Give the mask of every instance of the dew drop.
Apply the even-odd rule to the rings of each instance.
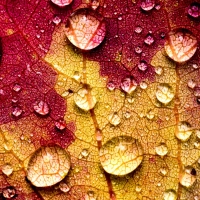
[[[172,88],[169,84],[165,83],[162,83],[158,85],[156,93],[156,97],[158,100],[159,101],[164,104],[169,104],[167,103],[171,102],[174,97],[174,93]]]
[[[82,157],[86,158],[87,156],[88,158],[89,153],[88,149],[83,149],[81,152]]]
[[[139,34],[140,33],[141,33],[143,29],[141,28],[143,27],[138,26],[135,28],[135,32]]]
[[[8,176],[12,174],[13,170],[12,166],[10,164],[6,164],[2,166],[2,172],[6,175]]]
[[[9,199],[13,198],[16,194],[16,190],[13,186],[9,186],[5,188],[4,188],[2,192],[3,197],[7,199]]]
[[[100,159],[101,164],[106,172],[110,174],[117,175],[125,175],[131,172],[137,168],[141,163],[143,159],[143,149],[140,143],[135,139],[129,136],[118,136],[120,137],[115,137],[106,142],[101,148],[99,153]]]
[[[142,61],[137,65],[139,70],[144,71],[146,71],[148,67],[147,63],[145,62],[147,61]]]
[[[74,79],[78,81],[79,80],[81,76],[79,72],[80,71],[75,71],[73,77]]]
[[[43,101],[38,101],[40,102],[35,102],[34,107],[35,112],[39,114],[44,116],[48,114],[49,114],[49,107],[47,103]]]
[[[115,85],[114,82],[111,81],[107,83],[107,88],[111,91],[113,91],[115,89]]]
[[[191,3],[189,8],[188,11],[189,16],[193,17],[194,18],[198,18],[200,15],[200,4],[196,2],[192,3]]]
[[[163,72],[163,68],[161,67],[156,67],[155,69],[155,73],[159,75],[161,75]]]
[[[160,4],[157,4],[155,7],[156,10],[160,10],[161,6]]]
[[[103,17],[98,14],[94,11],[90,9],[80,9],[76,11],[68,18],[68,19],[66,27],[66,35],[70,42],[77,47],[84,50],[90,50],[96,47],[102,42],[104,38],[106,33],[106,29],[105,24]]]
[[[193,63],[191,65],[194,69],[198,69],[199,66],[197,65],[199,64]]]
[[[199,139],[200,141],[200,129],[199,129],[195,131],[197,139]]]
[[[35,151],[35,152],[31,157],[28,164],[27,175],[27,177],[35,187],[44,187],[51,186],[61,181],[67,174],[70,168],[70,158],[66,151],[60,147],[56,145],[54,146],[48,146],[44,147],[44,146]]]
[[[164,177],[167,173],[167,172],[166,168],[162,168],[161,167],[160,172]]]
[[[95,10],[99,7],[100,4],[98,0],[92,0],[91,7],[94,11]]]
[[[70,188],[71,187],[67,186],[69,185],[63,182],[60,182],[59,187],[60,190],[65,193],[69,192]]]
[[[195,53],[197,49],[197,40],[196,38],[189,30],[185,29],[175,29],[177,30],[170,31],[168,35],[168,40],[166,40],[165,46],[165,50],[168,56],[172,59],[177,62],[184,62],[190,59]]]
[[[121,120],[119,116],[116,112],[113,113],[108,116],[109,123],[110,122],[112,125],[117,126],[119,123],[120,125]]]
[[[129,119],[131,117],[131,113],[127,111],[127,112],[124,113],[124,117],[127,119]]]
[[[144,43],[148,45],[152,45],[154,43],[154,39],[152,35],[148,34],[144,40]]]
[[[160,36],[163,40],[165,38],[165,34],[166,33],[162,32],[161,31]]]
[[[131,94],[137,87],[137,82],[132,78],[124,78],[121,83],[121,87],[123,91],[128,92],[126,93]]]
[[[197,161],[200,166],[200,156]]]
[[[147,87],[147,83],[144,81],[143,80],[140,84],[140,88],[142,89],[146,89]]]
[[[142,52],[142,48],[140,46],[136,46],[138,47],[135,47],[135,51],[137,54],[141,54]]]
[[[190,137],[193,131],[192,130],[190,123],[189,123],[185,121],[181,121],[183,122],[179,122],[178,127],[178,131],[175,132],[175,136],[179,139],[184,142],[188,140]]]
[[[140,193],[142,189],[140,185],[136,185],[135,191],[138,193]]]
[[[60,7],[63,7],[70,4],[73,0],[51,0],[54,4]]]
[[[159,144],[158,146],[156,146],[155,150],[156,152],[159,156],[163,156],[167,155],[168,151],[167,145],[164,143]]]
[[[85,196],[84,200],[96,200],[97,198],[96,199],[94,191],[88,191],[86,195]]]
[[[189,166],[186,166],[184,170],[182,172],[179,177],[179,181],[181,185],[187,187],[191,187],[194,183],[196,180],[196,171],[193,167]]]
[[[132,97],[127,97],[128,104],[129,103],[131,104],[136,100]]]
[[[195,80],[190,79],[192,80],[189,80],[187,85],[188,85],[189,88],[194,89],[196,85],[197,84],[193,81]]]
[[[153,9],[155,5],[155,1],[153,0],[143,0],[141,3],[141,9],[145,11],[149,11]]]
[[[86,111],[90,111],[88,110],[93,109],[97,101],[95,96],[91,93],[93,93],[91,89],[90,89],[83,88],[79,89],[77,93],[74,94],[74,100],[77,106],[82,109]]]
[[[14,90],[12,91],[19,92],[21,90],[21,86],[19,84],[15,84],[12,89]]]
[[[19,117],[22,113],[23,112],[21,108],[17,107],[15,107],[12,112],[12,115],[16,117]]]
[[[155,116],[154,112],[151,110],[146,114],[146,115],[149,120],[150,118],[150,120],[154,118]]]
[[[64,120],[60,120],[55,122],[55,127],[60,130],[64,130],[66,128],[66,124]]]
[[[61,22],[61,18],[59,16],[55,16],[53,19],[53,23],[57,25],[59,25]]]
[[[165,191],[163,197],[164,200],[176,200],[177,199],[177,195],[176,191],[172,189],[169,189]]]

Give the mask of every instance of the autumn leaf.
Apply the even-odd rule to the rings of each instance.
[[[200,199],[199,171],[200,161],[200,130],[199,115],[200,91],[199,74],[200,58],[199,54],[200,26],[200,4],[191,0],[162,0],[158,1],[150,0],[129,0],[125,1],[105,0],[41,0],[35,1],[1,0],[0,5],[0,149],[0,199],[22,199],[38,200],[42,199],[71,200],[128,200],[161,199],[168,200],[183,199],[196,200]]]

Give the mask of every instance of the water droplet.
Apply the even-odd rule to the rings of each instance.
[[[74,79],[78,81],[79,80],[81,76],[79,72],[80,71],[75,71],[73,77]]]
[[[192,3],[191,3],[189,8],[188,11],[189,16],[196,18],[198,18],[200,15],[200,4],[196,2]]]
[[[135,99],[132,97],[127,97],[127,99],[128,103],[132,104],[133,103]]]
[[[61,23],[61,18],[59,16],[55,16],[53,19],[53,23],[57,25]]]
[[[143,29],[141,28],[143,27],[138,26],[135,28],[135,32],[139,34],[140,33],[141,33]]]
[[[163,199],[166,200],[176,200],[177,198],[177,194],[175,190],[171,189],[167,190],[164,192]]]
[[[140,193],[142,189],[143,188],[139,185],[136,185],[135,191],[138,193]]]
[[[178,131],[175,132],[175,136],[179,139],[184,142],[188,140],[190,137],[193,131],[192,130],[190,123],[189,123],[185,121],[181,121],[183,122],[179,122],[178,127]]]
[[[197,49],[197,40],[196,38],[189,30],[185,29],[175,29],[177,30],[170,31],[168,35],[169,35],[168,40],[166,40],[165,46],[165,50],[168,56],[172,59],[177,62],[184,62],[190,59],[195,53]]]
[[[63,182],[62,181],[59,185],[59,188],[62,192],[67,193],[70,189],[70,187],[68,186],[69,185]]]
[[[165,176],[167,173],[167,172],[166,168],[161,168],[160,171],[161,174]]]
[[[160,4],[157,4],[155,7],[156,10],[160,10],[161,6]]]
[[[114,82],[111,81],[107,83],[107,88],[111,91],[113,91],[115,89],[115,85]]]
[[[36,38],[40,39],[39,38],[41,37],[40,34],[36,34]]]
[[[54,146],[48,146],[44,147],[44,146],[35,151],[35,152],[31,157],[28,164],[27,175],[27,177],[35,187],[44,187],[51,186],[61,181],[67,174],[70,168],[70,158],[66,151],[60,147],[56,145]]]
[[[137,54],[141,54],[142,52],[142,48],[138,46],[136,48],[135,46],[135,51]]]
[[[144,81],[143,80],[140,84],[140,88],[142,89],[146,89],[147,87],[147,83]]]
[[[154,43],[154,39],[152,35],[148,34],[144,40],[144,43],[148,45],[152,45]]]
[[[161,67],[156,67],[155,69],[155,73],[159,75],[161,75],[163,72],[163,68]]]
[[[127,111],[127,112],[124,113],[124,117],[127,119],[129,119],[131,117],[131,113]]]
[[[124,78],[121,83],[121,86],[122,90],[123,90],[129,94],[131,94],[137,87],[137,82],[132,78]]]
[[[179,180],[180,184],[186,187],[191,187],[194,183],[196,180],[196,170],[192,167],[191,166],[187,166],[182,172],[179,177]]]
[[[19,84],[15,84],[12,89],[16,92],[19,92],[21,90],[21,86]]]
[[[190,79],[192,80],[189,80],[187,85],[188,85],[189,88],[194,89],[196,85],[197,84],[193,81],[195,80]]]
[[[149,11],[153,9],[155,5],[155,1],[153,0],[143,0],[141,4],[141,9],[145,11]]]
[[[96,199],[94,191],[88,191],[86,195],[85,196],[84,200],[96,200],[97,198]]]
[[[70,4],[73,0],[51,0],[54,4],[60,7],[63,7]]]
[[[88,50],[92,49],[96,47],[102,42],[104,38],[106,33],[106,29],[104,20],[102,16],[94,11],[90,9],[80,9],[76,11],[68,18],[68,19],[66,27],[66,35],[70,42],[77,47],[84,50]]]
[[[98,0],[92,0],[91,6],[93,10],[96,10],[99,6],[100,4]]]
[[[155,116],[154,112],[151,110],[146,114],[146,115],[148,119],[153,119]]]
[[[197,139],[199,139],[200,141],[200,129],[199,129],[195,131]]]
[[[15,107],[12,112],[12,115],[16,117],[19,117],[22,113],[23,112],[21,108],[17,107]]]
[[[121,120],[118,114],[114,112],[115,113],[110,114],[108,117],[109,122],[113,125],[116,126],[119,124],[120,124]]]
[[[49,107],[47,103],[43,101],[39,101],[41,102],[36,102],[34,106],[34,108],[35,112],[39,114],[44,116],[48,114],[49,112]]]
[[[161,143],[157,146],[156,146],[155,150],[157,154],[161,156],[165,156],[168,152],[168,149],[166,144],[165,143]]]
[[[167,103],[171,102],[174,97],[174,93],[172,88],[169,84],[165,83],[162,83],[158,85],[156,93],[156,97],[158,100],[159,101],[164,104],[169,104]]]
[[[6,175],[8,176],[12,174],[13,170],[12,166],[10,164],[6,164],[2,166],[2,172]]]
[[[7,186],[9,187],[4,188],[2,192],[4,198],[9,199],[13,198],[16,194],[16,189],[12,186]]]
[[[163,40],[165,38],[165,34],[166,33],[162,32],[161,31],[160,36]]]
[[[83,149],[81,152],[81,156],[85,158],[88,157],[89,153],[88,149]]]
[[[146,71],[148,67],[147,63],[145,62],[147,61],[142,61],[137,65],[139,70],[144,71]]]
[[[191,65],[194,69],[198,69],[198,67],[199,67],[197,63],[192,63]]]
[[[60,121],[56,121],[55,124],[56,128],[60,130],[64,130],[66,128],[66,124],[64,120],[58,120]]]
[[[200,156],[197,161],[200,166]]]
[[[82,109],[86,111],[90,111],[88,110],[93,109],[97,101],[95,96],[91,93],[93,93],[91,89],[90,89],[83,88],[79,89],[77,93],[74,94],[74,100],[77,106]]]
[[[135,139],[129,136],[118,136],[120,137],[115,137],[106,142],[101,148],[99,153],[100,157],[100,161],[104,169],[104,170],[110,174],[117,175],[125,175],[131,172],[137,168],[141,163],[143,159],[143,149],[140,143]]]
[[[118,20],[120,20],[121,22],[122,18],[121,15],[119,18],[118,16]]]

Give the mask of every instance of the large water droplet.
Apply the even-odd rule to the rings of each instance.
[[[51,0],[53,3],[60,7],[63,7],[70,4],[73,0]]]
[[[179,122],[178,127],[178,131],[175,132],[175,136],[179,139],[184,142],[188,140],[190,137],[193,131],[192,130],[190,123],[189,123],[185,121],[181,121],[183,122]]]
[[[137,65],[139,70],[144,71],[146,71],[148,67],[147,63],[145,62],[147,61],[142,61]]]
[[[62,19],[58,16],[55,16],[53,19],[53,23],[57,25],[60,24],[61,20]]]
[[[144,40],[144,43],[148,45],[152,45],[154,43],[154,39],[152,35],[148,34]]]
[[[112,125],[117,126],[119,123],[120,125],[121,120],[119,116],[116,112],[113,113],[108,116],[109,123],[110,122]]]
[[[168,191],[167,189],[164,193],[163,198],[165,200],[176,200],[177,198],[177,193],[174,191],[176,190],[170,189]]]
[[[10,164],[6,164],[2,166],[2,172],[6,175],[8,176],[12,174],[13,170],[12,166]]]
[[[35,102],[34,108],[35,112],[39,114],[44,116],[48,114],[49,112],[49,107],[47,103],[43,101],[38,101],[40,102]]]
[[[106,30],[105,23],[103,17],[98,14],[92,10],[90,9],[80,9],[76,11],[68,18],[68,21],[66,27],[66,35],[70,42],[77,47],[84,50],[89,50],[94,48],[98,46],[103,40],[105,36]]]
[[[79,89],[77,93],[74,94],[74,100],[77,106],[82,109],[86,111],[87,111],[94,108],[95,105],[97,101],[95,96],[93,94],[92,90],[88,88],[83,88]]]
[[[132,78],[124,78],[121,83],[121,86],[122,90],[123,90],[129,94],[131,94],[137,87],[137,82]]]
[[[118,136],[120,137],[115,137],[106,142],[101,148],[99,153],[100,157],[100,161],[105,171],[111,174],[116,175],[125,175],[131,172],[137,168],[139,166],[143,159],[143,149],[140,143],[135,139],[129,136]]]
[[[200,15],[200,3],[194,2],[195,3],[191,3],[189,8],[188,11],[189,16],[196,18],[198,18]]]
[[[141,9],[145,11],[149,11],[153,9],[155,5],[155,1],[153,0],[142,0],[141,5]]]
[[[156,93],[156,97],[158,100],[159,101],[164,104],[169,104],[167,103],[171,102],[174,97],[174,93],[172,88],[169,84],[165,83],[162,83],[158,85]]]
[[[70,168],[70,158],[66,151],[60,147],[56,145],[57,146],[48,146],[39,148],[32,156],[29,161],[28,166],[27,173],[27,177],[31,182],[34,186],[40,187],[44,187],[51,186],[61,181],[67,174]]]
[[[13,198],[16,194],[16,190],[13,186],[9,186],[5,188],[4,188],[2,192],[3,197],[7,199],[9,199]]]
[[[168,35],[168,39],[166,41],[165,46],[165,50],[168,56],[172,59],[177,62],[184,62],[190,59],[195,53],[197,49],[197,40],[196,38],[189,30],[185,29],[175,29],[177,30],[170,31]]]
[[[155,150],[157,154],[161,156],[165,156],[168,152],[168,149],[166,144],[164,143],[159,144],[158,146],[156,146]]]
[[[196,180],[196,171],[193,167],[189,166],[186,166],[184,170],[182,172],[179,177],[180,184],[186,187],[191,187],[194,183]]]

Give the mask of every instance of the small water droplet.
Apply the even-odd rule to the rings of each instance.
[[[200,166],[200,156],[197,161]]]
[[[107,88],[111,91],[113,91],[115,89],[115,85],[114,82],[111,81],[107,83]]]
[[[187,85],[188,85],[189,88],[194,89],[196,85],[197,84],[193,81],[195,80],[190,79],[192,80],[189,80]]]
[[[139,185],[136,185],[135,190],[137,193],[140,193],[142,189],[143,188]]]
[[[179,180],[180,184],[186,187],[191,187],[194,183],[196,180],[196,171],[193,167],[189,166],[186,166],[182,172],[179,177]]]
[[[123,90],[129,94],[131,94],[137,87],[137,82],[132,78],[124,78],[121,83],[121,86],[122,90]]]
[[[66,128],[66,124],[64,120],[58,120],[60,121],[56,121],[55,124],[56,128],[60,130],[64,130]]]
[[[158,100],[159,101],[164,104],[169,104],[167,103],[171,102],[174,97],[174,93],[172,88],[169,84],[165,83],[162,83],[158,85],[156,93],[156,97]]]
[[[71,187],[67,186],[69,185],[64,182],[62,182],[59,184],[59,188],[62,192],[66,193],[69,192],[70,188]]]
[[[166,33],[162,32],[161,31],[160,36],[163,40],[165,38],[165,34]]]
[[[141,54],[142,52],[142,48],[140,46],[136,46],[138,47],[135,47],[135,51],[137,54]]]
[[[53,23],[57,25],[61,23],[61,18],[59,16],[55,16],[53,19]]]
[[[2,172],[6,175],[8,176],[12,174],[13,170],[12,166],[10,164],[6,164],[2,166]]]
[[[160,4],[157,4],[155,7],[156,10],[160,10],[161,6]]]
[[[85,158],[88,157],[89,153],[88,149],[83,149],[81,152],[81,156]]]
[[[191,65],[194,69],[198,69],[199,67],[197,63],[192,63]]]
[[[73,0],[51,0],[54,4],[60,7],[63,7],[70,4]]]
[[[128,103],[132,104],[133,103],[135,99],[134,98],[130,96],[131,97],[127,97],[127,99]]]
[[[153,0],[142,0],[141,5],[141,9],[145,11],[149,11],[153,9],[155,5],[155,1]]]
[[[155,73],[159,75],[161,75],[163,72],[163,68],[161,67],[156,67],[155,69]]]
[[[144,43],[148,45],[152,45],[154,43],[154,39],[152,35],[148,34],[144,40]]]
[[[127,119],[129,119],[131,117],[131,113],[127,111],[127,112],[124,113],[124,117]]]
[[[154,112],[152,111],[154,110],[150,110],[146,115],[148,119],[153,119],[155,116]]]
[[[19,92],[21,90],[21,86],[19,84],[15,84],[12,89],[16,92]]]
[[[74,94],[74,100],[77,106],[82,109],[86,111],[90,111],[89,110],[94,108],[94,107],[97,102],[96,98],[93,94],[92,90],[89,88],[82,88],[80,89],[79,89],[77,93]]]
[[[157,154],[161,156],[165,156],[168,152],[168,148],[166,144],[165,143],[161,143],[157,146],[156,146],[155,150]]]
[[[35,102],[34,108],[35,112],[39,114],[44,116],[48,114],[49,114],[49,107],[47,103],[43,101],[38,101],[40,102]]]
[[[197,148],[200,146],[200,144],[197,140],[195,143],[194,141],[194,147]]]
[[[40,34],[36,34],[36,38],[40,39],[39,38],[41,37]]]
[[[195,129],[196,136],[199,141],[200,139],[200,129],[196,130]]]
[[[189,8],[188,11],[189,16],[193,17],[194,18],[198,18],[200,15],[200,4],[196,2],[192,3],[191,3]]]
[[[118,136],[120,137],[115,137],[106,142],[101,148],[99,152],[100,160],[101,164],[106,172],[110,174],[117,175],[125,175],[131,172],[137,168],[141,163],[143,159],[143,149],[140,143],[135,139],[129,136]]]
[[[23,112],[21,108],[17,107],[15,107],[12,112],[12,115],[16,117],[19,117],[22,113]]]
[[[16,189],[12,186],[7,186],[9,187],[4,188],[2,192],[4,198],[9,199],[13,198],[16,194]]]
[[[164,177],[167,173],[167,172],[166,168],[162,168],[161,167],[160,172]]]
[[[175,136],[179,139],[184,142],[188,140],[190,137],[193,131],[191,127],[190,123],[189,123],[185,121],[181,121],[183,122],[179,122],[178,126],[178,130],[179,131],[175,132]]]
[[[67,37],[72,44],[77,47],[84,50],[90,50],[98,46],[104,39],[106,32],[106,27],[104,19],[101,15],[91,9],[79,9],[72,13],[71,15],[68,19],[65,32]]]
[[[92,0],[91,6],[93,10],[96,10],[99,6],[100,4],[98,0]]]
[[[142,61],[137,65],[139,70],[144,71],[146,71],[148,67],[147,63],[145,62],[147,61]]]
[[[97,198],[96,199],[94,191],[88,191],[86,195],[85,196],[84,200],[96,200]]]
[[[177,199],[177,195],[176,191],[172,189],[169,189],[165,191],[163,197],[164,200],[176,200]]]
[[[28,164],[27,173],[27,177],[34,186],[39,187],[45,187],[55,185],[55,184],[60,182],[67,174],[70,168],[70,158],[66,151],[57,145],[53,146],[45,146],[41,147],[37,150],[34,153],[31,157]]]
[[[143,82],[140,82],[140,88],[142,89],[146,89],[148,85],[147,84],[145,81],[141,81]]]
[[[80,71],[75,71],[73,77],[74,79],[78,81],[79,80],[81,76],[79,72]]]
[[[97,141],[101,141],[102,139],[102,134],[100,130],[97,130],[96,133],[96,139]]]
[[[118,16],[118,20],[120,20],[121,22],[122,18],[121,15],[119,18]]]
[[[135,32],[139,34],[140,33],[141,33],[143,29],[141,28],[143,27],[138,26],[135,28]]]
[[[121,120],[119,116],[116,112],[113,113],[108,116],[109,123],[110,122],[112,125],[117,126],[119,123],[120,125]]]

